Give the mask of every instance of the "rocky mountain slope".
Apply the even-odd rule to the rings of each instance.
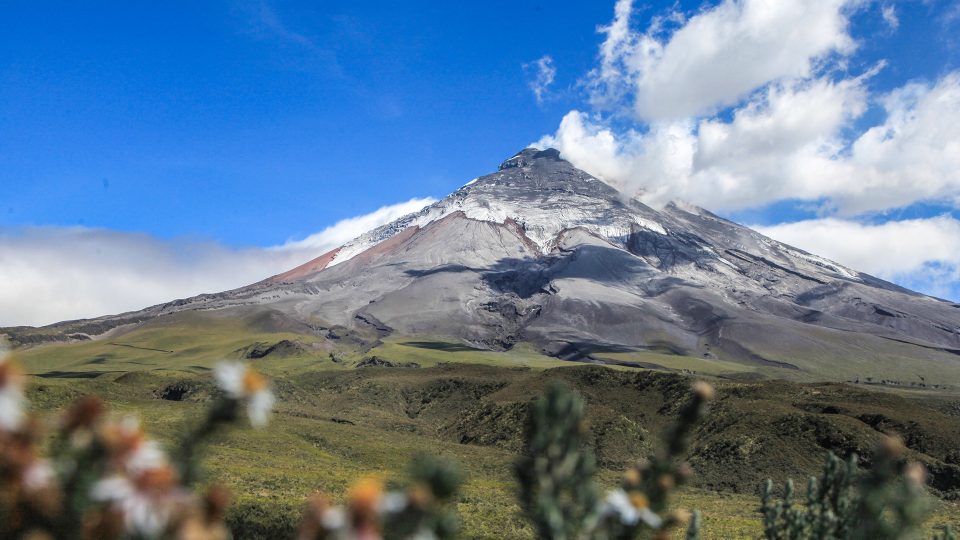
[[[699,208],[674,203],[658,211],[628,197],[563,160],[556,150],[526,149],[501,164],[497,172],[475,179],[439,202],[374,230],[297,268],[241,289],[182,300],[118,316],[64,323],[43,329],[9,329],[5,331],[21,344],[52,339],[86,339],[129,329],[166,314],[188,310],[243,311],[268,310],[303,332],[328,333],[334,328],[379,335],[434,336],[485,349],[506,350],[523,341],[549,354],[568,360],[609,361],[609,354],[653,352],[750,365],[785,376],[797,371],[821,378],[879,377],[894,365],[891,384],[960,384],[960,305],[921,295],[771,239]]]

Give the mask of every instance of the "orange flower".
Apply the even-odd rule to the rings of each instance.
[[[207,522],[221,522],[225,517],[226,511],[230,503],[231,496],[229,491],[225,487],[218,485],[213,485],[208,490],[203,500],[204,510],[204,515]]]
[[[423,508],[428,507],[433,501],[433,495],[430,489],[426,486],[422,484],[417,484],[409,489],[407,493],[407,500],[412,507]]]
[[[248,368],[245,372],[243,378],[243,389],[246,394],[250,395],[268,388],[267,379],[262,375],[256,371]]]
[[[649,509],[649,500],[641,493],[635,492],[629,494],[621,489],[615,489],[608,493],[601,509],[602,515],[617,519],[620,523],[632,527],[642,522],[654,529],[660,528],[664,521],[655,513]]]
[[[266,424],[275,401],[274,395],[270,389],[268,380],[262,375],[245,364],[238,362],[225,362],[216,366],[214,374],[218,385],[231,399],[246,402],[249,420],[254,427],[262,427]]]
[[[120,466],[132,455],[146,443],[147,439],[140,425],[135,419],[128,418],[118,422],[112,422],[104,425],[100,431],[100,440],[116,466]]]
[[[642,476],[638,468],[632,467],[625,472],[624,477],[624,481],[627,486],[634,487],[639,485],[642,480]]]
[[[353,486],[350,492],[350,506],[352,511],[373,512],[376,508],[380,498],[383,494],[383,484],[378,478],[369,477],[360,480]]]
[[[164,492],[169,490],[176,486],[178,478],[176,471],[171,465],[164,465],[159,467],[147,469],[139,473],[133,478],[135,487],[142,492]]]
[[[927,480],[927,472],[925,467],[921,464],[917,462],[912,462],[906,465],[904,472],[904,476],[912,487],[919,489],[925,485]]]
[[[226,540],[230,538],[230,534],[223,521],[226,509],[229,503],[229,494],[225,488],[214,485],[209,488],[202,502],[202,508],[194,508],[182,521],[177,528],[176,539],[181,540]]]
[[[709,401],[713,399],[715,395],[715,390],[713,386],[708,383],[701,381],[697,381],[692,386],[694,394],[699,398],[705,401]]]
[[[119,474],[99,480],[91,489],[91,497],[95,500],[108,503],[110,509],[122,517],[125,531],[135,536],[154,538],[164,534],[187,517],[191,508],[195,508],[195,499],[186,491],[177,485],[175,472],[167,465],[154,469],[147,469],[131,476]]]
[[[365,478],[356,483],[351,490],[349,497],[350,501],[349,506],[351,523],[358,538],[380,538],[377,529],[377,517],[379,505],[383,494],[383,483],[377,478]]]
[[[629,496],[630,503],[634,508],[639,509],[649,508],[649,500],[644,494],[640,493],[634,493]]]

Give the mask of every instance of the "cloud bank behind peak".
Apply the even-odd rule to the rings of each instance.
[[[241,287],[293,268],[371,229],[431,204],[435,199],[422,198],[382,207],[368,214],[342,220],[307,238],[272,247],[236,249],[218,243],[182,239],[162,240],[150,235],[81,227],[36,227],[0,229],[0,326],[41,325],[72,319],[93,317],[138,309],[179,298]]]
[[[836,0],[764,2],[757,0],[727,0],[688,19],[674,11],[654,18],[645,32],[630,28],[631,1],[619,0],[612,24],[601,29],[605,39],[598,52],[598,64],[585,78],[593,111],[573,110],[566,114],[555,132],[542,138],[537,145],[556,147],[576,165],[656,207],[676,199],[722,211],[736,211],[790,199],[825,202],[822,212],[850,216],[902,207],[921,201],[946,201],[960,206],[960,72],[947,72],[935,81],[914,81],[884,93],[870,92],[871,79],[886,66],[884,60],[857,74],[846,73],[847,58],[857,50],[857,43],[849,34],[849,15],[865,6],[865,2]],[[883,121],[865,128],[858,124],[869,107],[875,107]]]

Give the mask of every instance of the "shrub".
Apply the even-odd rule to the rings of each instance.
[[[687,538],[696,539],[699,535],[699,515],[669,508],[669,495],[693,475],[689,465],[682,460],[688,449],[694,427],[706,411],[706,404],[713,396],[713,388],[703,383],[695,383],[691,398],[681,410],[678,420],[666,433],[664,448],[648,460],[627,470],[620,488],[610,491],[601,501],[594,477],[595,465],[593,454],[583,440],[585,428],[582,400],[561,383],[555,383],[548,388],[546,395],[535,403],[531,410],[525,454],[518,462],[515,469],[520,486],[520,500],[523,510],[534,526],[539,538],[550,540],[594,539],[598,540],[646,537],[664,538],[672,528],[688,523]]]
[[[928,515],[930,504],[924,491],[926,472],[921,464],[904,462],[903,456],[905,449],[903,442],[897,436],[886,436],[875,453],[872,468],[862,473],[857,466],[858,457],[853,453],[843,462],[832,453],[828,454],[821,477],[808,479],[805,504],[794,503],[794,486],[791,479],[785,483],[781,500],[776,500],[773,491],[773,482],[769,479],[763,487],[760,511],[763,517],[764,536],[769,540],[890,540],[918,537],[920,528]],[[948,525],[934,540],[956,540],[952,530]]]

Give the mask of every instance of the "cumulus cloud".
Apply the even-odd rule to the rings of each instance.
[[[369,214],[343,220],[305,239],[265,248],[234,249],[216,243],[181,240],[161,240],[148,235],[78,227],[40,227],[0,230],[0,326],[49,324],[57,321],[118,313],[206,292],[217,292],[250,284],[297,266],[365,232],[433,202],[429,197],[383,207]]]
[[[883,61],[860,74],[837,77],[843,58],[856,48],[847,32],[849,11],[859,6],[859,2],[764,2],[728,0],[685,21],[681,16],[655,18],[644,33],[633,32],[628,25],[630,1],[618,1],[613,22],[600,30],[606,35],[599,52],[598,65],[588,76],[594,112],[570,111],[555,132],[536,144],[555,147],[576,165],[656,207],[676,198],[723,212],[759,207],[784,199],[826,201],[821,211],[849,216],[905,206],[918,201],[960,201],[960,72],[948,73],[936,82],[913,82],[884,95],[872,95],[868,87],[872,76],[885,66]],[[880,124],[859,133],[853,127],[872,103],[882,109],[886,117]],[[636,124],[625,129],[607,114],[612,101],[635,113]],[[718,107],[726,107],[724,115],[711,114]]]
[[[818,219],[754,228],[772,238],[831,259],[850,267],[889,280],[920,289],[927,293],[956,300],[960,292],[960,221],[948,215],[931,218],[906,220],[872,224],[834,218]]]
[[[529,82],[529,86],[535,97],[538,104],[543,102],[544,99],[554,81],[556,74],[556,70],[552,56],[546,55],[529,64],[524,64],[524,70],[533,71],[534,75],[533,79]]]
[[[636,118],[647,121],[675,119],[712,112],[718,107],[732,105],[761,85],[780,79],[810,77],[820,60],[832,54],[849,54],[854,48],[854,42],[847,32],[848,22],[846,12],[860,3],[853,0],[728,0],[685,21],[679,12],[656,18],[644,33],[631,32],[629,23],[633,0],[617,0],[613,23],[601,29],[606,37],[600,49],[599,67],[587,76],[594,103],[607,106],[629,100]],[[679,28],[663,36],[664,27],[670,23],[682,23]]]
[[[644,29],[632,27],[632,0],[617,0],[611,23],[598,29],[603,36],[595,67],[583,79],[591,109],[569,111],[554,133],[542,137],[536,146],[553,146],[577,166],[657,208],[676,199],[722,212],[762,208],[779,201],[799,200],[820,211],[822,219],[761,229],[774,237],[904,285],[942,296],[960,296],[960,229],[956,220],[947,217],[869,225],[856,218],[927,201],[960,207],[960,71],[949,72],[932,81],[913,81],[879,94],[870,87],[875,74],[886,67],[884,60],[860,72],[849,71],[859,47],[848,20],[855,11],[875,4],[862,0],[725,0],[690,15],[675,9],[655,14]],[[893,3],[881,3],[879,13],[892,31],[900,24]],[[864,115],[872,107],[876,121],[864,127]]]
[[[880,100],[887,114],[885,123],[871,128],[854,140],[849,158],[837,160],[836,180],[845,183],[836,193],[828,193],[840,208],[849,213],[900,207],[917,201],[940,199],[960,207],[960,72],[953,72],[946,75],[935,84],[911,83],[884,96]]]
[[[732,113],[732,119],[726,121],[715,118],[691,118],[651,124],[644,133],[638,130],[614,131],[601,117],[578,111],[568,113],[555,134],[544,138],[536,144],[556,147],[573,163],[652,205],[661,206],[671,200],[680,199],[721,211],[751,207],[786,198],[820,198],[825,190],[837,190],[839,171],[830,163],[839,157],[843,146],[836,133],[865,110],[867,100],[862,77],[837,82],[821,79],[810,81],[792,81],[769,86]]]

